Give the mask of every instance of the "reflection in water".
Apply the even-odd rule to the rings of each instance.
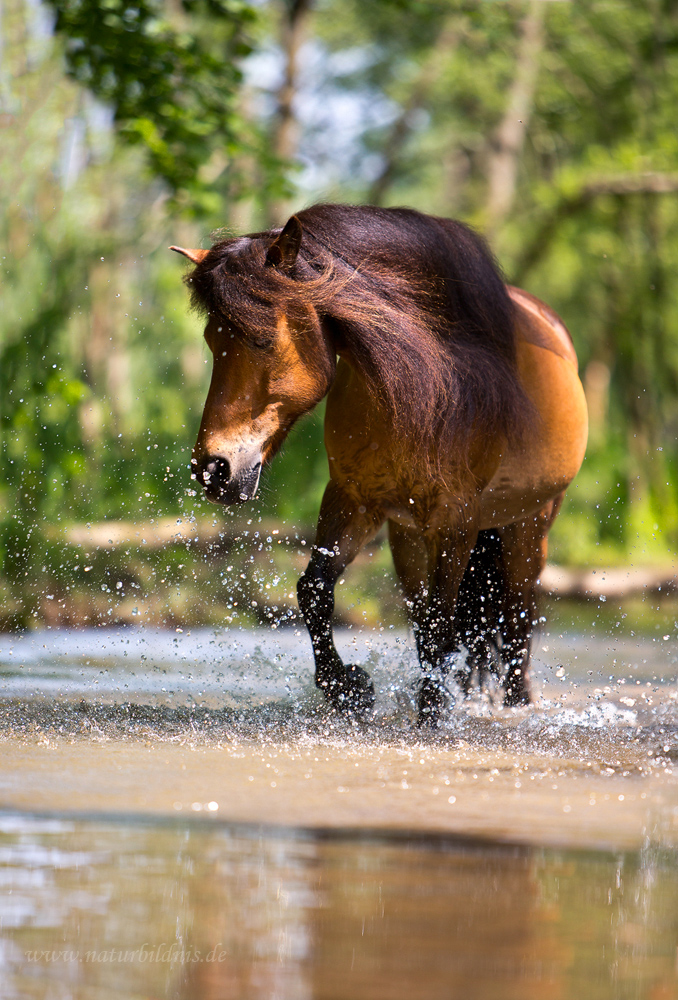
[[[656,1000],[677,996],[676,937],[678,930],[678,867],[676,854],[659,850],[620,854],[489,846],[459,841],[324,837],[204,824],[68,822],[5,814],[0,821],[0,977],[3,997],[103,1000],[114,997],[207,1000],[291,998],[483,998],[636,998]]]

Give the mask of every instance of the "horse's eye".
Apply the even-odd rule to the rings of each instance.
[[[271,349],[273,341],[269,338],[264,336],[259,337],[251,337],[248,342],[253,349],[257,351],[266,351]]]

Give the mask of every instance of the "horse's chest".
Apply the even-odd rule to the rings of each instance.
[[[385,483],[392,482],[398,470],[399,442],[391,421],[371,395],[364,381],[347,363],[340,359],[334,384],[328,396],[325,423],[325,441],[332,478],[353,477],[359,472],[362,477],[374,478]]]
[[[466,450],[444,455],[444,461],[401,436],[394,428],[391,415],[374,399],[360,375],[340,360],[335,382],[328,397],[325,424],[325,440],[331,476],[355,502],[370,504],[379,508],[383,515],[407,527],[426,527],[459,517],[459,503],[468,502],[477,496],[480,481],[487,483],[498,463],[500,450],[485,448],[470,460]]]

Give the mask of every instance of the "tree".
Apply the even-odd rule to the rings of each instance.
[[[357,168],[343,189],[351,199],[410,205],[429,211],[457,215],[490,233],[508,278],[526,286],[559,310],[572,330],[589,393],[605,385],[592,402],[596,420],[588,461],[556,531],[565,558],[611,558],[634,547],[658,558],[678,542],[676,449],[678,366],[678,299],[670,277],[678,259],[675,108],[678,101],[678,3],[668,0],[645,6],[622,0],[614,5],[533,3],[481,4],[388,0],[372,5],[338,0],[319,9],[315,28],[331,52],[361,44],[370,57],[343,84],[346,94],[369,90],[393,103],[391,123],[361,136],[363,163],[380,163],[371,183],[356,180],[370,171]],[[663,529],[661,541],[653,525]]]
[[[142,0],[133,4],[123,0],[49,0],[56,14],[55,32],[64,38],[68,74],[112,108],[120,136],[126,141],[143,147],[151,174],[164,180],[179,203],[198,212],[215,208],[214,199],[208,198],[216,180],[208,166],[212,157],[227,164],[256,141],[255,134],[239,113],[238,98],[242,75],[239,62],[252,50],[248,32],[256,18],[253,8],[243,0],[183,0],[175,6],[173,19],[158,0]]]

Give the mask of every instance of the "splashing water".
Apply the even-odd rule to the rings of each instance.
[[[169,632],[121,629],[107,632],[47,632],[0,640],[4,695],[0,708],[0,731],[6,763],[0,786],[3,803],[31,810],[137,812],[176,816],[196,813],[224,820],[280,823],[306,827],[438,831],[524,842],[567,846],[638,848],[649,843],[675,847],[678,794],[674,760],[678,757],[678,686],[664,650],[650,641],[585,643],[571,636],[551,643],[534,669],[535,706],[507,711],[493,692],[452,698],[445,722],[434,732],[417,729],[415,703],[418,668],[407,635],[340,632],[338,646],[345,660],[365,663],[375,682],[378,703],[373,718],[359,722],[334,715],[314,686],[307,639],[295,631]]]

